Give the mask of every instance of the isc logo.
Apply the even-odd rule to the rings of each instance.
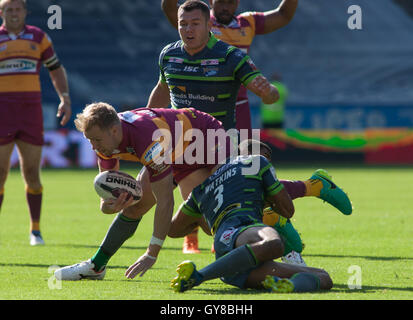
[[[189,66],[185,66],[184,71],[185,72],[198,72],[199,68],[200,67]]]

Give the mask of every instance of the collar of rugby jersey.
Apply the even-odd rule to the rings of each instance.
[[[212,21],[214,25],[223,27],[228,28],[240,28],[240,24],[237,18],[238,17],[233,16],[233,17],[230,23],[228,24],[224,24],[220,23],[216,20],[215,16],[212,15],[212,12],[211,14],[211,21]]]
[[[6,32],[10,39],[14,40],[22,36],[26,33],[27,29],[27,28],[26,24],[25,24],[22,31],[18,34],[10,33],[5,26],[6,25],[1,25],[0,28],[0,32]]]
[[[209,39],[205,47],[199,52],[195,53],[192,57],[195,57],[201,54],[201,56],[206,49],[210,49],[219,41],[214,35],[211,31],[209,34]],[[187,53],[184,47],[184,45],[185,45],[183,41],[181,41],[181,48],[182,52],[183,52]]]

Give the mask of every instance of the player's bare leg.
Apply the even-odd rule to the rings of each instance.
[[[0,210],[1,212],[1,208],[4,197],[4,186],[9,172],[10,164],[10,159],[14,146],[14,142],[4,145],[0,145]]]
[[[333,284],[332,280],[328,273],[323,269],[294,265],[272,261],[267,261],[258,268],[254,269],[250,274],[247,280],[246,287],[249,288],[261,289],[263,288],[270,289],[275,292],[298,292],[322,290],[328,290],[332,288]],[[276,283],[282,278],[281,287]],[[285,289],[288,291],[281,291]],[[289,281],[285,281],[286,278]]]
[[[247,271],[252,268],[256,267],[260,262],[279,258],[282,254],[284,249],[282,241],[276,230],[268,226],[255,226],[242,231],[236,240],[236,248],[221,256],[214,262],[199,271],[196,270],[195,264],[189,261],[185,261],[179,265],[177,270],[178,276],[172,280],[171,285],[174,290],[178,292],[183,292],[206,281],[218,278],[230,276],[231,274],[242,273]]]
[[[126,240],[133,236],[141,220],[142,216],[148,212],[156,203],[156,199],[154,198],[150,184],[148,171],[143,167],[136,180],[140,181],[142,189],[142,198],[138,203],[125,209],[115,217],[96,253],[89,260],[59,269],[55,271],[56,278],[62,280],[78,280],[85,279],[102,280],[106,272],[106,266],[111,258],[121,247]]]
[[[30,245],[43,245],[44,243],[40,233],[40,222],[42,199],[43,189],[40,177],[40,169],[42,150],[42,146],[31,144],[20,140],[16,140],[16,144],[18,149],[21,171],[21,173],[25,182],[26,190],[26,197],[29,209],[31,222],[30,227]]]

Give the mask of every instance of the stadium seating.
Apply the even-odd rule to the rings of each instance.
[[[289,103],[296,104],[332,104],[374,102],[380,104],[407,104],[413,102],[413,90],[407,90],[413,81],[413,69],[411,31],[413,27],[413,19],[396,3],[386,0],[363,0],[357,1],[362,10],[362,30],[350,30],[346,24],[350,15],[347,11],[353,1],[318,0],[314,1],[301,1],[292,23],[277,32],[256,38],[250,54],[258,66],[270,77],[273,71],[281,74],[291,93]],[[48,0],[29,1],[28,23],[36,25],[47,31],[52,38],[57,51],[69,74],[71,90],[75,109],[91,101],[104,100],[112,103],[120,108],[124,105],[137,106],[145,105],[147,99],[158,78],[157,59],[162,46],[178,39],[178,34],[168,23],[160,8],[160,0],[79,1],[75,0],[58,2],[62,9],[63,29],[51,30],[46,26],[49,15],[46,10],[53,2]],[[265,11],[274,7],[274,0],[258,0],[254,1],[241,1],[240,11]],[[44,100],[56,101],[56,96],[48,78],[43,75]]]

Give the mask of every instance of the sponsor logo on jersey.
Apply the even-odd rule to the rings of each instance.
[[[119,113],[120,120],[121,119],[129,123],[132,123],[141,117],[141,115],[134,113],[130,111],[125,111],[127,112]]]
[[[150,162],[151,161],[162,152],[163,149],[161,144],[158,142],[157,142],[145,153],[144,158],[146,162]]]
[[[205,60],[201,60],[201,65],[217,65],[219,64],[219,60],[217,59],[203,59]]]
[[[168,60],[168,62],[170,62],[182,64],[184,61],[184,59],[175,57],[170,57]]]
[[[185,66],[183,71],[186,72],[197,72],[199,71],[199,67],[195,66]]]
[[[211,32],[215,35],[222,35],[222,33],[220,29],[218,28],[213,28],[215,27],[211,28]]]
[[[213,76],[217,74],[219,70],[218,67],[205,67],[204,69],[203,67],[204,75],[208,77],[209,76]]]
[[[9,60],[1,61],[0,64],[0,74],[11,73],[27,73],[36,72],[37,64],[38,63],[34,60],[28,59],[7,59]]]
[[[29,33],[25,34],[24,34],[19,37],[22,39],[29,40],[33,40],[34,36],[33,34]]]

